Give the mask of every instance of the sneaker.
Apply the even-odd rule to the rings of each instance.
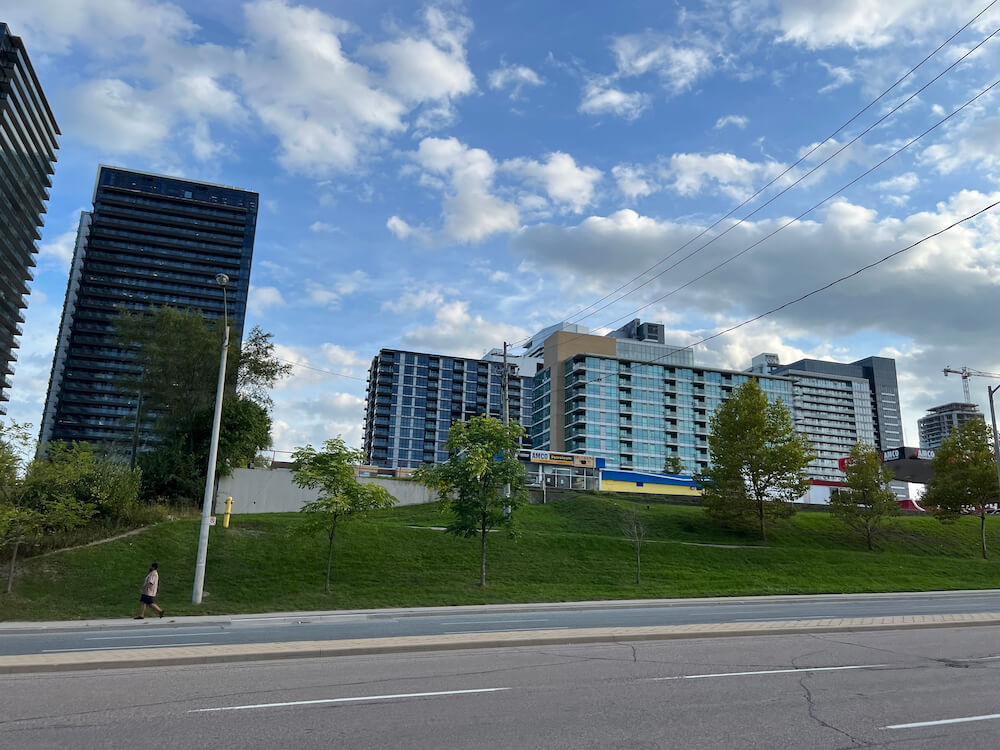
[[[142,616],[137,616],[132,619],[139,620],[141,620],[146,619]]]
[[[158,618],[163,618],[165,613],[164,610],[161,609],[158,615],[160,617]]]

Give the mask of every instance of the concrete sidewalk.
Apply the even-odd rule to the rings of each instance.
[[[757,604],[766,603],[932,597],[936,599],[972,596],[1000,596],[1000,589],[837,594],[806,594],[655,599],[637,599],[519,603],[313,611],[300,611],[219,615],[169,616],[162,618],[150,617],[140,623],[127,614],[119,618],[48,621],[20,621],[0,622],[0,637],[5,633],[66,632],[144,627],[225,626],[247,622],[316,621],[341,617],[371,616],[376,617],[415,617],[433,615],[450,615],[629,608],[682,607],[725,604]]]
[[[493,648],[698,638],[751,636],[974,626],[1000,626],[999,613],[987,613],[829,619],[643,627],[575,629],[552,631],[519,631],[384,638],[162,648],[152,652],[147,649],[125,649],[112,651],[0,656],[0,674],[10,674],[99,669],[211,664],[281,659],[295,659],[480,648]]]

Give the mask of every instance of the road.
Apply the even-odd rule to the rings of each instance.
[[[153,649],[174,646],[263,643],[510,631],[515,630],[558,631],[562,629],[666,625],[912,615],[1000,612],[1000,591],[940,592],[898,595],[876,595],[725,598],[693,601],[673,600],[656,603],[610,603],[515,606],[493,606],[453,609],[443,608],[356,613],[316,613],[297,615],[254,615],[220,618],[212,623],[183,624],[184,618],[133,622],[126,618],[113,626],[83,627],[65,632],[37,631],[13,632],[0,628],[0,655],[83,652],[135,648]]]
[[[160,747],[279,748],[644,748],[847,748],[859,746],[995,748],[1000,744],[1000,627],[982,627],[694,640],[437,652],[281,662],[62,673],[0,677],[0,747],[89,750],[151,742]]]

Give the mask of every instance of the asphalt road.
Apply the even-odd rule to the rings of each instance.
[[[1000,628],[981,627],[613,644],[399,654],[300,661],[63,673],[0,677],[0,747],[86,750],[151,743],[158,747],[267,748],[629,748],[769,748],[847,748],[861,746],[996,748],[1000,743]]]
[[[494,606],[450,611],[446,608],[358,613],[317,613],[298,615],[252,615],[221,618],[214,624],[183,624],[184,618],[149,619],[132,623],[127,617],[113,627],[83,627],[65,632],[35,631],[15,632],[0,630],[0,655],[79,652],[135,648],[152,649],[174,646],[258,643],[513,631],[555,631],[572,628],[643,626],[885,616],[1000,612],[1000,591],[949,593],[945,592],[896,595],[860,595],[837,597],[772,597],[686,601],[676,600],[654,604],[536,605],[529,608]],[[72,622],[60,627],[73,628]]]

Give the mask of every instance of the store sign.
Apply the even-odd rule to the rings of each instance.
[[[577,454],[533,450],[528,453],[528,460],[532,463],[536,463],[587,468],[596,468],[596,461],[594,456],[579,455]]]

